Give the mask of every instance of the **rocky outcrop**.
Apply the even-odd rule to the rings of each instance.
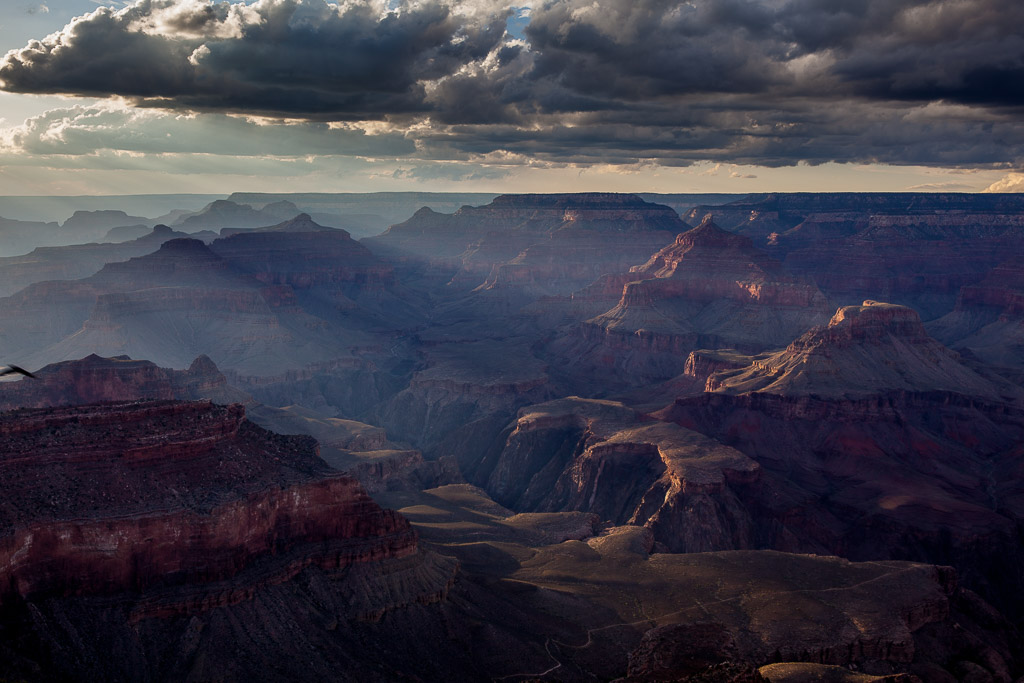
[[[862,228],[874,217],[877,222],[913,226],[938,226],[942,236],[949,237],[951,230],[961,234],[976,233],[981,226],[1006,225],[1000,217],[1019,215],[1024,206],[1019,196],[1011,194],[927,193],[817,193],[798,192],[788,193],[753,194],[722,205],[704,205],[693,208],[686,216],[694,224],[710,214],[726,229],[750,236],[756,241],[767,238],[772,233],[783,234],[807,221],[836,224],[860,222]],[[936,236],[935,228],[919,227],[919,234]],[[841,236],[837,230],[830,230],[829,236]]]
[[[753,357],[741,354],[733,349],[703,350],[692,351],[687,358],[682,376],[694,381],[709,391],[714,390],[717,381],[708,381],[716,373],[747,368],[751,364]]]
[[[1016,257],[995,268],[979,283],[961,288],[953,311],[927,325],[929,332],[944,343],[993,366],[1018,370],[1024,369],[1024,261]]]
[[[65,234],[71,243],[85,243],[102,239],[111,228],[144,224],[152,225],[148,218],[140,216],[132,216],[120,210],[78,210],[61,225],[61,232]]]
[[[161,642],[174,642],[185,658],[172,658],[174,670],[202,670],[208,665],[192,657],[200,644],[242,643],[223,622],[244,621],[251,634],[284,629],[291,633],[331,633],[340,619],[377,621],[392,612],[443,600],[453,584],[456,562],[419,550],[416,533],[402,516],[373,502],[354,478],[332,472],[319,457],[311,437],[274,435],[247,421],[241,405],[219,406],[206,402],[142,401],[7,412],[0,415],[0,441],[4,450],[0,523],[0,645],[18,649],[18,655],[4,659],[3,672],[32,672],[43,679],[98,676],[107,679],[180,678],[167,672]],[[302,602],[305,619],[282,608],[288,594]],[[316,608],[328,604],[338,609],[333,628]],[[301,597],[312,583],[320,595],[315,601]],[[202,623],[208,626],[188,635],[189,627]]]
[[[302,213],[296,205],[286,200],[271,203],[258,210],[246,204],[241,204],[228,200],[216,200],[199,211],[181,216],[173,225],[189,232],[207,229],[217,231],[227,228],[257,228],[278,223]]]
[[[953,565],[963,572],[969,585],[1016,612],[1022,608],[1009,587],[1013,580],[994,567],[1021,551],[1015,539],[1024,517],[1014,463],[1016,443],[1024,436],[1024,416],[1017,387],[977,374],[959,362],[957,356],[926,335],[916,314],[904,307],[866,302],[864,306],[841,308],[829,326],[813,330],[776,355],[755,359],[746,369],[719,371],[709,378],[709,394],[678,399],[656,416],[707,435],[739,450],[762,466],[762,482],[743,496],[757,508],[750,515],[767,523],[758,532],[764,544],[781,549],[831,553],[858,559],[912,559]]]
[[[913,307],[928,321],[945,314],[952,310],[959,290],[983,279],[988,272],[1002,261],[1007,253],[1019,250],[1024,241],[1024,236],[1007,235],[988,237],[929,240],[912,237],[887,238],[858,235],[845,239],[820,241],[786,253],[784,263],[788,269],[811,278],[836,305],[853,304],[864,299],[884,300]]]
[[[327,568],[415,554],[416,536],[396,513],[378,508],[352,478],[330,475],[309,437],[280,437],[246,422],[241,405],[220,407],[207,402],[145,401],[76,407],[14,411],[0,416],[0,435],[4,452],[4,491],[0,519],[4,528],[2,546],[3,584],[20,597],[88,595],[187,586],[176,611],[190,612],[251,598],[259,583],[285,581],[310,564]],[[257,572],[258,584],[222,586],[265,560],[270,565]],[[213,595],[203,594],[204,583],[214,587]],[[173,609],[165,601],[160,610]]]
[[[463,456],[462,469],[503,505],[521,512],[583,511],[593,513],[609,523],[639,525],[651,529],[659,546],[679,553],[751,547],[754,542],[753,524],[733,488],[738,484],[750,484],[758,480],[758,466],[739,452],[675,425],[646,421],[623,405],[614,402],[569,398],[521,409],[518,419],[505,430],[504,445],[500,452],[476,460]]]
[[[384,429],[356,421],[326,416],[314,410],[294,405],[282,408],[258,405],[248,409],[252,420],[266,428],[285,434],[307,434],[316,438],[320,446],[320,456],[334,469],[345,472],[357,478],[368,492],[404,490],[416,490],[462,481],[457,465],[450,457],[426,461],[421,452],[392,442]]]
[[[33,221],[22,221],[0,217],[0,236],[2,240],[0,247],[0,257],[10,257],[28,253],[39,247],[67,243],[57,223],[48,223]]]
[[[853,304],[865,299],[883,300],[913,307],[928,321],[951,311],[959,290],[983,279],[986,273],[1024,245],[1024,225],[1021,199],[1011,194],[993,195],[939,193],[796,193],[756,195],[721,206],[696,207],[687,217],[692,223],[709,214],[728,230],[751,237],[758,245],[768,247],[793,273],[810,277],[835,305]]]
[[[148,360],[134,360],[126,356],[104,358],[94,354],[84,358],[52,364],[34,371],[35,380],[0,382],[0,410],[11,410],[19,408],[38,408],[150,399],[177,400],[209,399],[222,404],[252,402],[245,393],[228,385],[226,378],[207,356],[197,357],[186,370],[181,371],[160,367]]]
[[[480,342],[474,343],[464,342],[427,348],[425,367],[413,373],[410,384],[383,407],[375,420],[385,427],[397,440],[409,442],[432,456],[447,454],[439,446],[444,439],[458,439],[453,435],[462,434],[469,444],[492,436],[487,428],[473,424],[486,419],[498,426],[492,428],[498,432],[519,407],[551,398],[553,389],[545,365],[520,346]]]
[[[382,428],[354,421],[337,418],[298,406],[279,408],[259,404],[249,395],[232,385],[207,356],[200,356],[184,371],[158,367],[150,361],[130,359],[126,356],[107,358],[92,355],[79,360],[56,363],[35,371],[35,380],[0,382],[0,410],[50,407],[146,399],[209,400],[222,404],[246,403],[250,421],[280,434],[306,434],[318,440],[321,457],[333,468],[356,477],[368,492],[429,487],[461,480],[454,461],[426,461],[420,452],[391,442]]]
[[[211,242],[210,249],[240,272],[248,274],[264,285],[290,288],[306,307],[328,318],[348,319],[375,314],[383,323],[390,324],[400,320],[406,325],[420,317],[415,294],[397,284],[393,267],[375,256],[365,247],[352,239],[346,231],[324,227],[314,222],[308,214],[303,214],[270,227],[248,231],[221,231],[227,237]]]
[[[364,240],[370,248],[389,257],[428,261],[443,272],[455,269],[451,283],[465,289],[514,290],[536,297],[547,294],[568,294],[606,272],[613,272],[642,261],[686,227],[669,207],[648,203],[635,196],[604,193],[539,195],[502,195],[482,207],[463,207],[450,216],[423,209],[406,222],[393,226],[381,236]]]
[[[1009,623],[958,584],[956,572],[949,568],[901,562],[849,562],[840,558],[761,551],[673,554],[649,553],[649,530],[635,527],[610,528],[589,539],[539,549],[513,575],[518,582],[537,583],[548,590],[567,592],[602,605],[612,605],[602,587],[613,583],[618,605],[631,604],[625,615],[599,621],[577,637],[549,639],[562,667],[597,662],[597,652],[610,659],[615,652],[628,651],[627,681],[751,681],[758,667],[777,662],[827,664],[858,672],[873,674],[919,676],[925,680],[950,680],[961,669],[982,671],[996,681],[1013,681],[1020,642]]]
[[[582,323],[552,345],[552,351],[596,371],[614,372],[632,379],[663,380],[683,372],[688,353],[695,348],[733,347],[746,351],[758,351],[785,343],[801,332],[826,318],[827,303],[815,286],[787,274],[779,263],[754,248],[748,238],[728,233],[707,219],[698,227],[679,235],[673,244],[653,255],[645,264],[631,269],[616,306]],[[598,293],[592,288],[581,293],[585,299]],[[604,288],[617,283],[609,277],[602,282]]]
[[[841,307],[826,326],[813,329],[793,342],[783,351],[758,359],[745,368],[719,372],[709,379],[709,389],[734,393],[755,391],[787,395],[812,395],[826,397],[860,397],[895,391],[921,392],[943,391],[981,397],[992,401],[1019,400],[1024,396],[1020,390],[1005,383],[997,383],[978,374],[961,363],[958,356],[928,335],[916,312],[910,308],[868,300],[861,305]]]
[[[832,564],[833,576],[849,571],[877,584],[865,586],[841,582],[827,589],[806,573],[797,588],[771,597],[754,589],[742,598],[743,611],[750,620],[743,626],[713,607],[702,615],[648,630],[630,655],[627,681],[820,681],[887,681],[952,680],[950,675],[967,661],[994,681],[1011,681],[1006,648],[1001,655],[973,634],[980,626],[957,609],[971,598],[957,584],[956,575],[950,568],[892,563],[877,565],[840,564],[833,558],[817,558],[817,562]],[[743,557],[765,569],[774,569],[772,576],[783,584],[797,577],[789,573],[812,558],[798,558],[767,552],[756,558],[747,553],[728,554],[731,560]],[[787,620],[783,601],[791,608],[806,610],[804,619]],[[880,595],[875,588],[892,597],[890,604],[873,608],[869,606]],[[804,630],[808,623],[823,618],[829,621],[831,628]],[[813,603],[827,594],[833,598],[824,609]],[[722,569],[728,560],[720,556],[714,558]],[[787,663],[760,667],[770,661]],[[866,576],[879,570],[870,580]]]

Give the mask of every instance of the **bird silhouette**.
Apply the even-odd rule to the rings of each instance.
[[[10,364],[1,368],[0,369],[0,376],[16,373],[35,379],[38,379],[34,374],[18,366]]]

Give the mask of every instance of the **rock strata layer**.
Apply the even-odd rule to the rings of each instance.
[[[22,410],[0,414],[0,439],[3,445],[3,490],[1,510],[3,585],[22,598],[102,594],[180,587],[182,602],[173,609],[186,612],[250,598],[261,583],[286,581],[307,566],[337,568],[359,563],[407,556],[416,553],[416,535],[402,517],[375,504],[353,478],[332,474],[318,456],[312,438],[276,436],[246,421],[241,405],[219,406],[206,402],[144,401],[61,408]],[[256,585],[240,577],[252,573]]]

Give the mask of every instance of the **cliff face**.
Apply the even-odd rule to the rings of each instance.
[[[209,400],[222,404],[246,403],[250,420],[279,434],[307,434],[319,442],[320,454],[334,469],[355,476],[368,491],[411,489],[461,480],[456,467],[449,461],[425,461],[421,453],[390,442],[384,429],[355,421],[341,419],[299,406],[277,408],[256,403],[252,397],[229,384],[225,376],[207,356],[200,356],[185,370],[161,368],[149,361],[131,359],[125,356],[108,358],[92,355],[82,359],[52,364],[34,372],[36,379],[0,382],[0,410],[50,407],[150,399]]]
[[[390,257],[425,260],[440,272],[455,269],[450,283],[461,288],[521,292],[533,297],[572,292],[604,273],[621,269],[642,261],[686,227],[671,208],[646,202],[633,195],[585,193],[558,195],[502,195],[483,207],[464,207],[450,216],[423,209],[404,223],[393,226],[381,236],[363,241],[372,249]]]
[[[50,409],[20,410],[0,415],[0,439],[3,443],[3,502],[0,511],[2,534],[3,584],[22,598],[101,594],[183,586],[183,605],[164,600],[160,609],[186,612],[250,598],[261,583],[286,581],[307,566],[337,568],[355,563],[407,556],[416,552],[416,537],[403,518],[374,504],[354,479],[330,474],[309,437],[283,437],[265,431],[246,421],[241,406],[218,406],[204,402],[145,401]],[[256,583],[237,579],[248,570]],[[213,594],[205,595],[201,586],[210,584]]]
[[[928,331],[949,346],[963,350],[971,356],[991,365],[1018,370],[1024,369],[1024,261],[1018,257],[1003,263],[994,269],[981,281],[976,284],[962,287],[952,312],[928,324]]]
[[[197,357],[186,370],[181,371],[160,367],[148,360],[133,360],[126,356],[104,358],[93,354],[81,359],[52,364],[35,371],[36,380],[0,382],[0,410],[11,410],[19,408],[37,408],[149,399],[176,400],[208,399],[221,404],[252,401],[246,394],[229,386],[225,377],[207,356]]]
[[[372,624],[392,617],[383,630],[395,638],[418,623],[431,630],[438,620],[425,606],[443,602],[454,583],[457,562],[417,548],[417,535],[403,516],[374,503],[355,479],[330,471],[310,437],[275,435],[248,422],[240,405],[218,406],[206,402],[142,401],[15,411],[0,414],[0,647],[3,676],[49,680],[181,680],[192,678],[287,680],[309,675],[311,666],[325,679],[330,671],[371,671],[380,656],[355,645],[361,640],[377,641]],[[297,642],[321,642],[314,660],[303,658],[299,667],[280,663],[282,653],[297,653]]]
[[[786,253],[784,262],[788,269],[813,279],[831,301],[840,305],[851,304],[864,299],[884,300],[913,307],[928,321],[951,311],[961,288],[978,282],[1009,253],[1019,250],[1024,238],[1011,235],[989,237],[930,240],[907,237],[893,238],[856,235],[847,239],[818,241]]]
[[[499,343],[463,343],[436,345],[425,350],[425,367],[413,373],[409,385],[380,409],[378,420],[397,439],[410,442],[432,455],[442,440],[464,431],[467,439],[480,438],[487,429],[471,426],[478,421],[488,419],[496,420],[500,428],[521,406],[550,398],[553,390],[546,366],[527,351],[515,345],[503,346]]]
[[[812,285],[786,273],[780,264],[753,247],[748,238],[727,233],[708,219],[698,227],[679,235],[673,243],[653,255],[645,264],[632,268],[615,307],[578,325],[551,346],[555,353],[605,374],[610,371],[631,379],[666,379],[682,372],[687,354],[695,348],[733,347],[753,352],[785,343],[811,326],[825,320],[827,306],[824,296]],[[621,281],[608,277],[580,293],[583,304]]]
[[[758,360],[748,367],[713,375],[709,381],[709,388],[732,393],[759,391],[782,394],[842,397],[864,396],[892,391],[946,391],[982,397],[995,401],[1021,399],[1021,389],[985,378],[962,364],[958,356],[929,336],[915,311],[906,307],[865,300],[862,305],[841,307],[826,326],[813,329],[790,344],[785,350]]]
[[[69,240],[62,233],[58,224],[52,222],[48,223],[32,221],[22,221],[0,217],[0,234],[3,240],[2,250],[0,256],[7,257],[15,257],[30,252],[38,247],[67,243],[75,240]]]
[[[761,482],[743,493],[752,517],[761,521],[760,541],[778,549],[826,552],[858,559],[918,559],[955,565],[987,596],[1021,608],[1009,590],[1010,579],[996,567],[1004,557],[1020,554],[1015,538],[1024,521],[1015,462],[1015,447],[1024,434],[1019,388],[975,373],[924,332],[916,313],[903,307],[867,302],[862,306],[841,308],[828,326],[810,331],[781,353],[753,359],[748,368],[717,371],[708,379],[709,394],[678,399],[657,416],[721,441],[755,460],[763,469]]]
[[[726,229],[751,237],[755,243],[772,251],[792,272],[811,278],[835,305],[849,305],[868,298],[913,306],[928,321],[950,312],[960,289],[980,281],[1010,253],[1018,252],[1024,244],[1021,200],[1013,195],[995,195],[900,193],[795,193],[775,195],[756,195],[722,206],[696,207],[687,217],[692,223],[710,214]]]
[[[568,398],[522,409],[517,420],[506,428],[504,445],[496,455],[462,465],[500,503],[514,510],[524,512],[580,511],[593,513],[609,523],[644,526],[652,530],[655,543],[676,553],[751,547],[754,541],[752,520],[735,494],[734,485],[755,483],[759,477],[758,466],[739,452],[675,425],[646,421],[624,406],[613,402]]]
[[[181,216],[175,224],[190,232],[206,229],[218,230],[236,228],[249,229],[272,225],[301,213],[298,207],[291,202],[281,201],[269,204],[259,211],[247,204],[240,204],[230,200],[215,200],[199,211]]]
[[[210,244],[211,250],[241,271],[249,274],[265,285],[285,285],[298,291],[319,290],[354,299],[377,295],[396,286],[394,272],[390,265],[376,258],[368,249],[352,239],[346,231],[328,228],[317,224],[305,213],[272,227],[252,231],[238,232]]]

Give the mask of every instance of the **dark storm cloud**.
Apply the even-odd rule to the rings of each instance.
[[[743,0],[699,1],[668,4],[654,0],[562,0],[537,8],[526,31],[536,54],[536,76],[555,78],[568,89],[630,100],[704,93],[739,93],[774,98],[793,94],[818,95],[823,102],[845,96],[862,96],[868,99],[938,100],[989,105],[1020,104],[1023,81],[1019,77],[1024,66],[1024,3],[1014,0],[793,0],[786,2]]]
[[[121,96],[162,108],[268,114],[315,120],[383,119],[417,142],[417,155],[429,159],[463,159],[503,153],[554,163],[634,163],[648,159],[675,166],[709,160],[772,166],[833,161],[958,165],[1016,165],[1024,161],[1024,34],[1024,2],[1005,0],[550,0],[532,7],[522,42],[503,32],[512,4],[489,0],[410,0],[389,12],[384,1],[358,0],[329,5],[322,0],[261,0],[252,5],[201,0],[141,0],[123,11],[100,10],[71,24],[61,33],[8,54],[0,68],[0,79],[10,91]]]
[[[195,0],[142,0],[124,10],[100,9],[69,24],[63,32],[8,53],[0,69],[4,89],[13,92],[115,95],[172,108],[228,111],[336,119],[376,118],[390,114],[423,110],[423,83],[450,73],[464,64],[483,57],[503,38],[505,13],[495,13],[488,21],[468,22],[442,3],[429,1],[403,7],[401,12],[384,12],[369,3],[348,3],[339,8],[318,0],[262,0],[251,6]]]

